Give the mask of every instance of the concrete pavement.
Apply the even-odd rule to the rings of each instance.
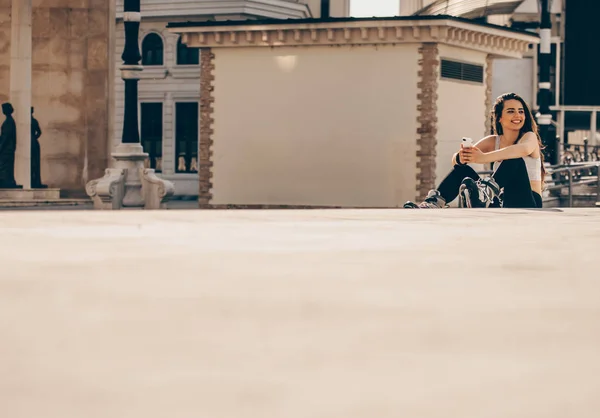
[[[0,416],[10,418],[77,418],[250,417],[255,418],[361,417],[595,418],[600,408],[600,281],[598,273],[600,242],[600,213],[597,209],[501,210],[456,210],[437,211],[377,210],[243,211],[44,211],[2,212],[0,216]]]

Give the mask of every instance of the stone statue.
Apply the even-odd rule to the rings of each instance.
[[[12,116],[14,109],[10,103],[4,103],[2,106],[2,111],[6,118],[2,124],[0,130],[0,188],[19,188],[16,183],[14,177],[15,155],[17,139],[16,132],[16,124],[14,119]]]
[[[42,184],[41,179],[41,153],[40,144],[38,140],[42,134],[40,126],[37,120],[33,117],[34,109],[32,106],[31,111],[31,188],[47,188],[47,185]]]

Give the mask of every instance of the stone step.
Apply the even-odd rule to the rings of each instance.
[[[82,206],[87,205],[91,206],[93,202],[89,199],[59,199],[32,199],[22,200],[4,199],[0,199],[0,208],[18,208],[33,207],[66,206]]]
[[[4,189],[0,189],[0,200],[15,201],[38,200],[55,200],[60,199],[60,189],[56,188],[34,189],[6,189],[2,188]]]
[[[573,194],[572,198],[573,206],[571,207],[593,207],[597,206],[597,194]],[[569,200],[568,195],[564,194],[559,197],[561,203],[561,207],[569,207]]]
[[[560,198],[551,196],[547,197],[543,197],[543,207],[546,208],[556,208],[561,207],[561,202]]]

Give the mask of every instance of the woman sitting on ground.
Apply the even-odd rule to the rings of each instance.
[[[491,113],[492,129],[493,134],[482,139],[471,148],[463,147],[452,157],[453,169],[440,184],[437,190],[431,190],[424,201],[419,204],[410,201],[405,204],[404,208],[443,208],[459,195],[463,207],[479,207],[500,206],[506,208],[541,208],[543,181],[545,174],[541,142],[536,124],[529,108],[523,99],[515,93],[509,93],[498,97]],[[468,164],[471,163],[483,164],[495,163],[494,172],[490,178],[482,179]]]

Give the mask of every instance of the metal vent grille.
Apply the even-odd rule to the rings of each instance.
[[[441,77],[444,78],[465,81],[483,84],[484,80],[484,68],[482,65],[470,64],[448,60],[441,60]]]

